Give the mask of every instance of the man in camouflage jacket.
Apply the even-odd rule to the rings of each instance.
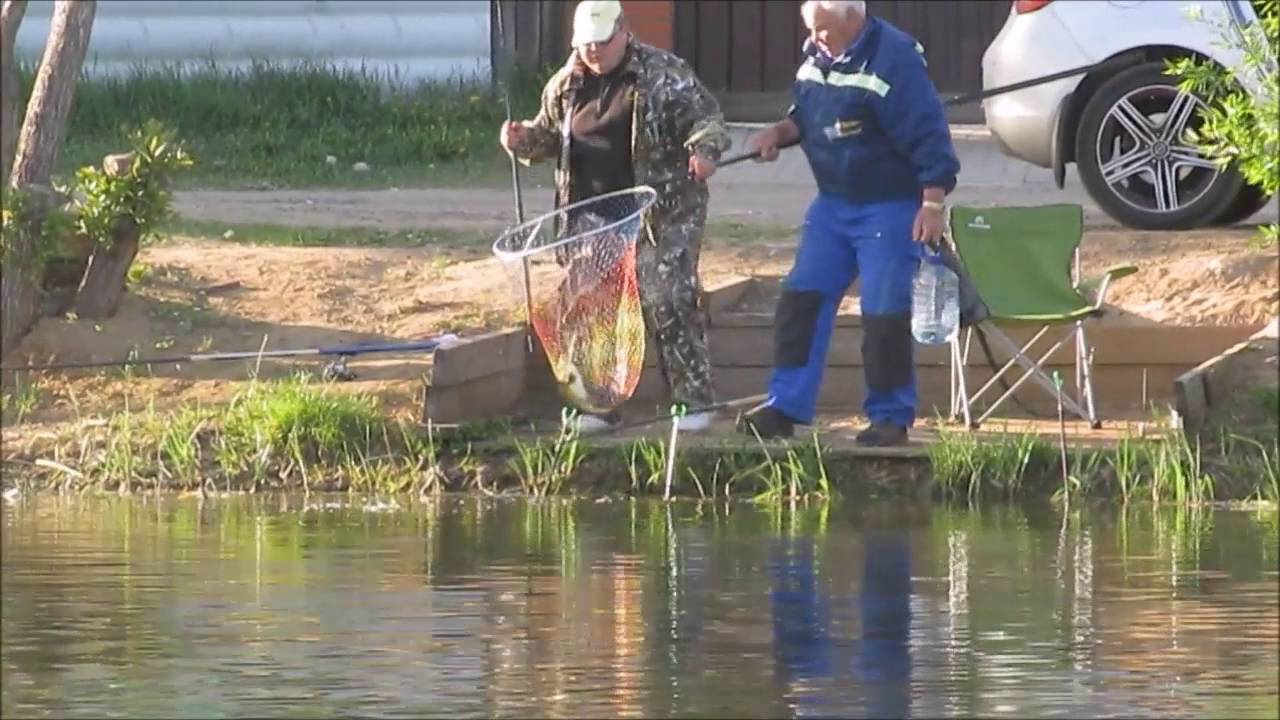
[[[650,185],[658,192],[637,245],[637,275],[647,329],[658,345],[659,366],[675,400],[693,409],[714,403],[711,368],[697,270],[709,196],[706,183],[730,142],[719,105],[684,60],[666,51],[639,42],[627,30],[619,2],[580,2],[574,17],[573,53],[543,88],[540,111],[535,119],[504,124],[500,143],[525,164],[556,158],[556,206],[561,207],[601,194],[639,185]],[[685,429],[701,430],[709,423],[709,413],[695,413],[681,420]],[[585,418],[591,425],[617,418]]]

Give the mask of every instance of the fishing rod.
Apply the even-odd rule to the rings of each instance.
[[[677,406],[670,411],[636,420],[611,425],[597,432],[592,432],[593,436],[607,435],[627,429],[633,429],[668,420],[673,420],[689,415],[718,412],[748,405],[762,403],[768,400],[768,394],[761,394],[719,402],[704,406],[689,408]]]
[[[509,126],[513,118],[510,96],[510,79],[515,63],[508,50],[503,19],[503,1],[494,2],[499,46],[501,50],[501,61],[504,79],[500,82],[502,86],[506,117],[506,121]],[[526,338],[527,352],[532,354],[534,350],[533,341],[533,305],[529,261],[527,257],[522,257],[522,267],[526,308]],[[517,227],[524,224],[524,209],[518,163],[514,151],[508,149],[511,171]]]
[[[1001,95],[1092,72],[1113,61],[1106,61],[1073,68],[1048,75],[981,91],[949,96],[943,99],[943,105],[948,107],[968,104]],[[737,153],[717,162],[717,168],[724,168],[748,160],[758,158],[760,150]],[[778,151],[798,145],[800,142],[799,138],[777,145]],[[671,180],[674,176],[667,176],[654,182],[665,182]]]
[[[459,340],[458,336],[448,333],[427,340],[398,342],[381,342],[293,349],[226,352],[215,352],[96,361],[38,364],[13,367],[0,367],[0,371],[13,372],[25,372],[112,367],[123,367],[139,365],[191,363],[310,356],[335,356],[335,360],[326,370],[326,374],[339,379],[354,379],[354,374],[346,368],[345,360],[352,356],[381,353],[402,353],[430,351]]]

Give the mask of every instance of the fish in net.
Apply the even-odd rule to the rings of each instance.
[[[528,304],[532,328],[544,349],[563,400],[581,412],[605,414],[631,397],[643,371],[646,335],[636,272],[637,241],[642,231],[644,214],[657,198],[651,187],[641,186],[598,196],[564,207],[508,230],[495,242],[493,250],[506,269],[522,304]]]

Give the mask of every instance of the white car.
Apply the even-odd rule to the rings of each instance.
[[[983,100],[986,124],[1004,154],[1052,170],[1059,189],[1063,187],[1066,163],[1075,162],[1085,190],[1107,214],[1127,226],[1146,229],[1178,229],[1239,222],[1252,216],[1269,201],[1260,190],[1245,183],[1235,168],[1221,169],[1189,143],[1183,132],[1198,125],[1201,99],[1179,92],[1177,79],[1166,74],[1166,60],[1192,55],[1208,58],[1226,68],[1242,68],[1243,53],[1225,44],[1221,28],[1239,28],[1257,21],[1255,10],[1247,0],[1202,0],[1195,2],[1160,0],[1015,0],[1004,26],[985,52],[982,62],[984,91],[1077,68],[1100,65],[1088,72]]]

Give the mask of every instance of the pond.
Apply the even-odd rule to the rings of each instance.
[[[26,498],[3,509],[2,716],[7,717],[803,717],[1134,717],[1277,717],[1280,623],[1276,511],[1075,508],[1033,505],[968,508],[841,503],[773,506],[444,497],[433,501],[373,501],[362,497],[74,498]]]

